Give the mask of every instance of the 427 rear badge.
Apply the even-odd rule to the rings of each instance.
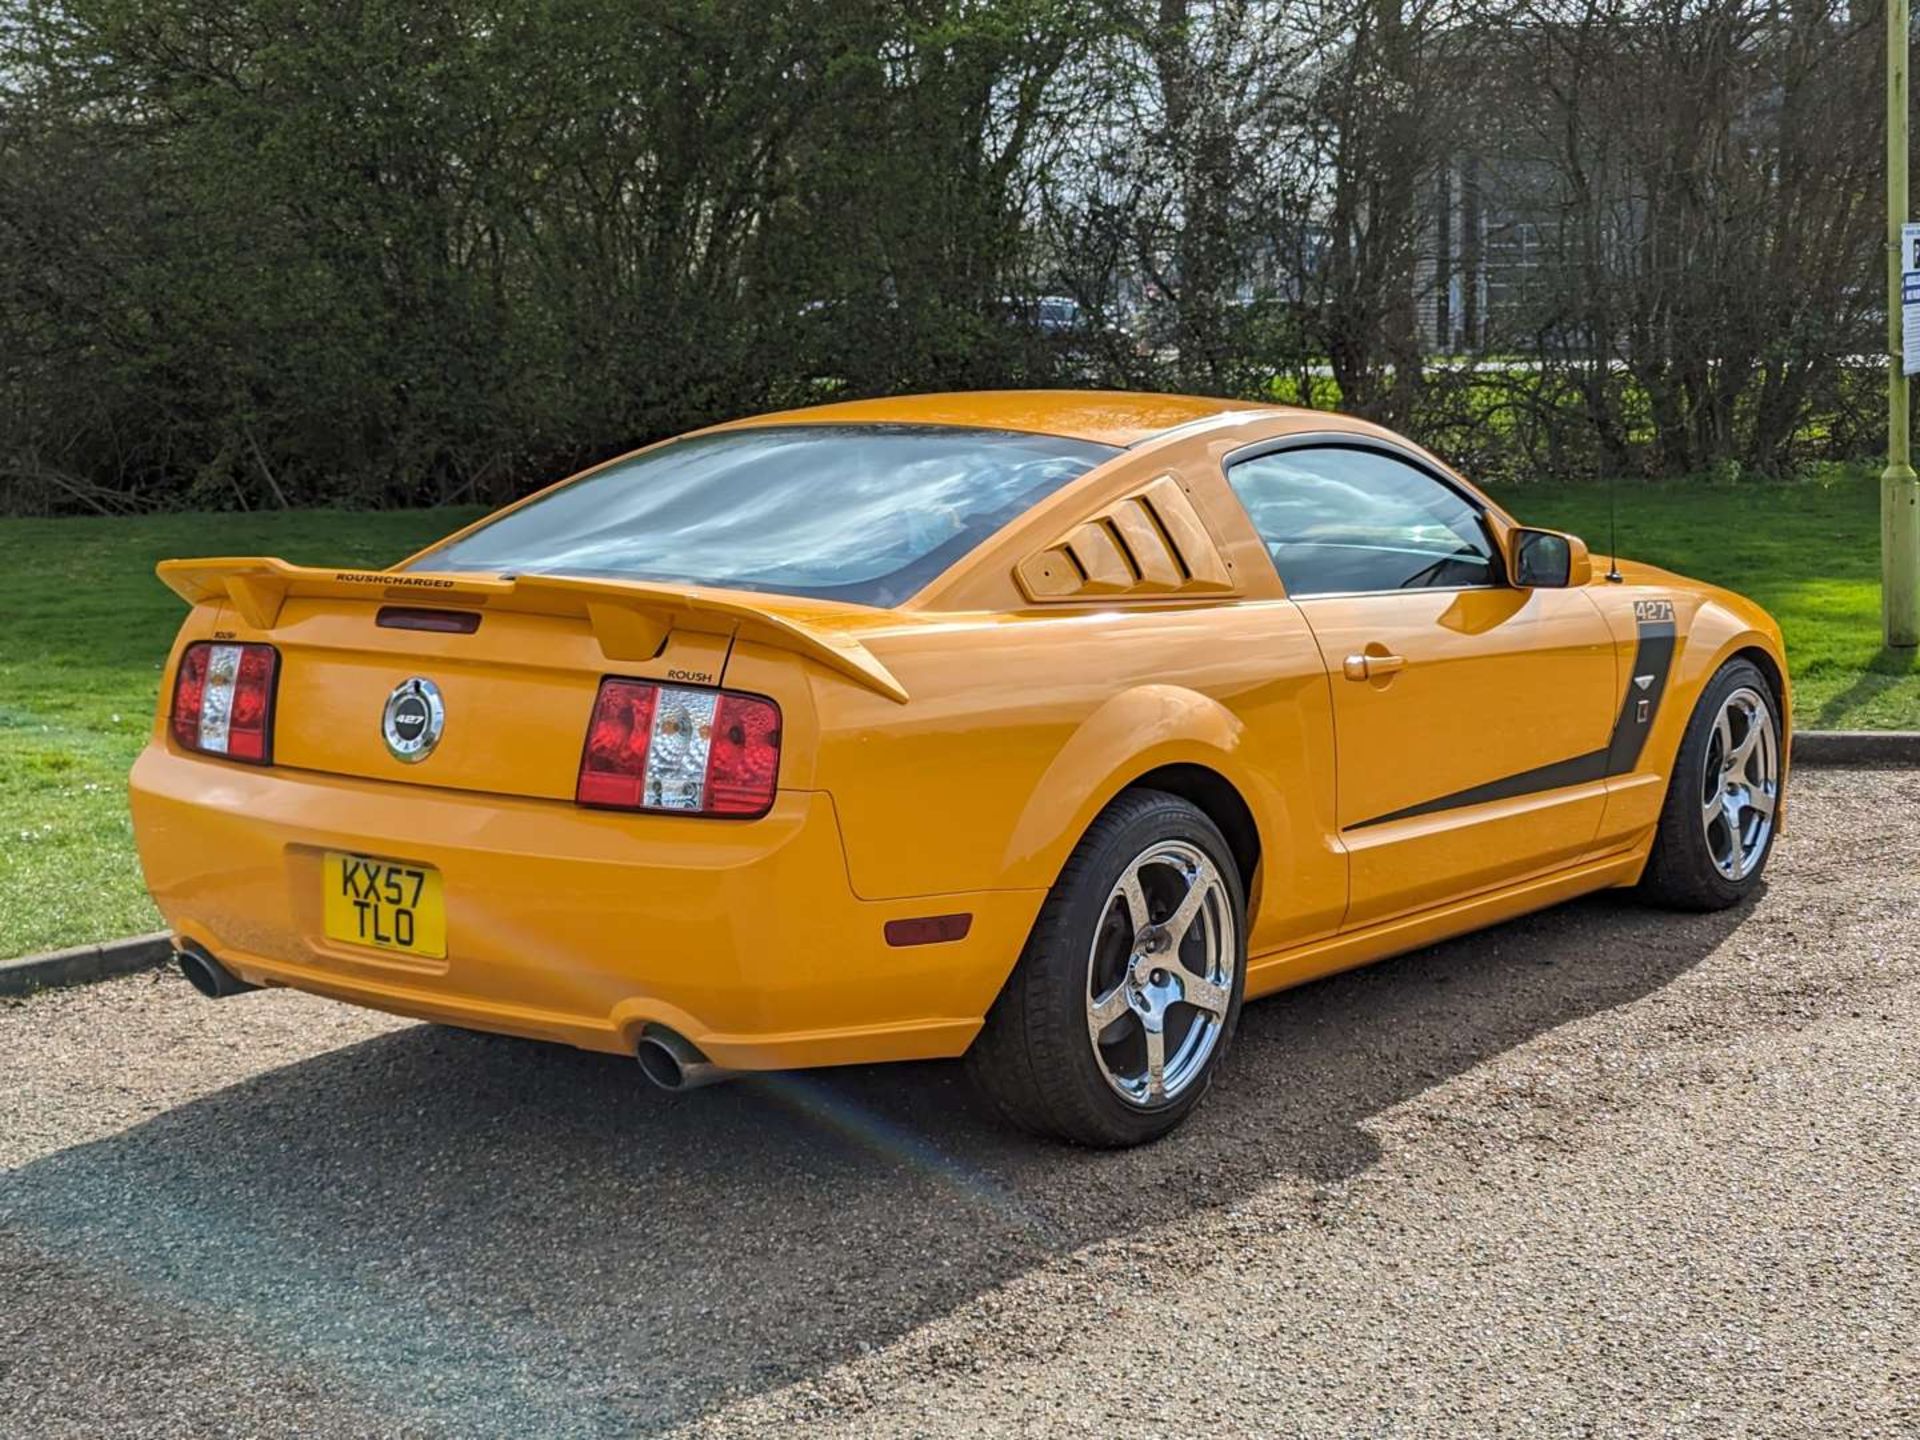
[[[441,692],[432,681],[414,676],[396,686],[387,699],[382,713],[382,733],[390,753],[404,763],[416,763],[426,758],[437,744],[444,729],[445,711]]]

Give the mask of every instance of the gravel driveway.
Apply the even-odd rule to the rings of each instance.
[[[972,1101],[955,1067],[933,1065],[760,1080],[677,1097],[646,1090],[632,1063],[399,1022],[285,992],[205,1003],[174,975],[136,977],[0,1007],[0,1435],[47,1435],[1156,1434],[1907,1435],[1920,1426],[1920,772],[1804,772],[1766,897],[1732,915],[1674,918],[1603,897],[1250,1006],[1221,1088],[1185,1131],[1147,1151],[1111,1156],[1051,1148],[1002,1133]]]

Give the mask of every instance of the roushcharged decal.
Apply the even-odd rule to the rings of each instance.
[[[451,589],[456,587],[457,581],[432,577],[350,572],[335,572],[332,578],[336,583],[365,584],[376,584],[392,588],[417,589]]]

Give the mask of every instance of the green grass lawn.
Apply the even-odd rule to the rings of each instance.
[[[141,887],[125,805],[124,778],[151,725],[159,673],[184,608],[151,573],[158,559],[195,554],[275,554],[294,561],[364,565],[388,564],[475,515],[460,510],[432,512],[171,515],[131,519],[0,520],[0,957],[150,930],[159,922]],[[1800,484],[1623,484],[1619,490],[1622,553],[1731,586],[1771,607],[1786,631],[1802,726],[1920,728],[1920,665],[1880,648],[1878,614],[1877,479],[1863,471]],[[1603,555],[1606,535],[1606,491],[1594,486],[1533,485],[1502,490],[1499,497],[1523,519],[1580,533]]]

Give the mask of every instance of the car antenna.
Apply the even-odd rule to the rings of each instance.
[[[1618,474],[1610,468],[1608,484],[1609,520],[1609,568],[1604,577],[1607,582],[1618,584],[1625,581],[1618,568],[1617,527],[1617,498]]]

